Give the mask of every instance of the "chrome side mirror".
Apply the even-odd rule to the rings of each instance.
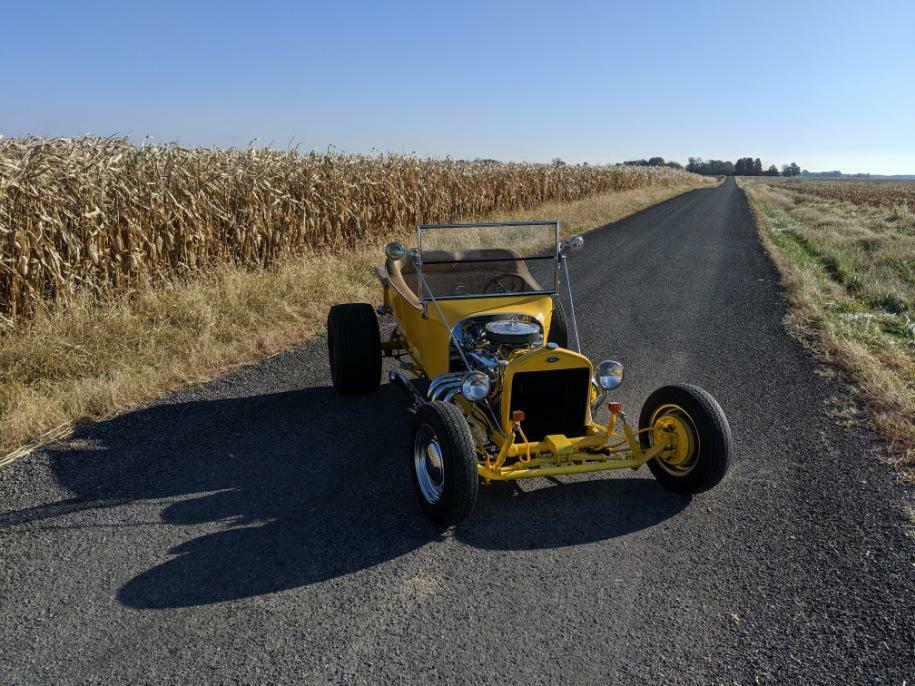
[[[390,242],[385,246],[384,251],[386,257],[392,260],[397,260],[402,258],[406,253],[404,246],[398,242]]]
[[[578,235],[573,237],[568,240],[561,243],[560,250],[563,254],[574,254],[580,252],[584,246],[584,240],[582,236]]]

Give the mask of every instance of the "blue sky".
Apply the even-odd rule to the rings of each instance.
[[[777,0],[712,2],[406,2],[402,3],[298,2],[87,2],[9,2],[0,14],[0,134],[121,134],[207,146],[245,146],[253,139],[285,147],[291,140],[307,149],[414,152],[421,154],[601,163],[654,155],[685,162],[688,155],[729,159],[749,155],[780,165],[794,160],[804,168],[915,174],[915,2],[781,2]]]

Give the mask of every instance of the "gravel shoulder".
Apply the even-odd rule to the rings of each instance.
[[[586,250],[571,260],[584,352],[594,358],[613,356],[628,367],[620,398],[632,418],[651,390],[671,381],[698,383],[716,396],[727,414],[739,449],[730,475],[717,489],[690,499],[664,492],[646,471],[527,482],[485,489],[470,521],[444,534],[424,521],[411,491],[406,455],[407,423],[400,392],[386,384],[370,398],[339,398],[329,386],[324,344],[320,339],[109,421],[81,427],[74,437],[0,469],[0,683],[203,682],[383,682],[820,683],[900,683],[915,676],[915,567],[903,509],[909,496],[861,426],[839,426],[834,413],[846,393],[780,325],[786,310],[777,274],[759,244],[743,194],[732,181],[688,193],[588,234]]]

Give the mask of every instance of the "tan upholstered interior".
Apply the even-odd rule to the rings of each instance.
[[[543,290],[531,274],[521,258],[510,249],[485,249],[454,251],[427,251],[423,256],[423,275],[435,295],[447,296],[462,293],[471,295],[484,293],[486,285],[499,273],[517,274],[524,280],[529,290],[534,291]],[[385,267],[389,281],[411,305],[418,308],[422,305],[418,297],[419,287],[415,269],[408,256],[397,260],[387,259]]]

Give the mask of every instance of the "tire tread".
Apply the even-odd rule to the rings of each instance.
[[[411,442],[410,467],[418,497],[425,512],[434,522],[446,526],[460,523],[472,513],[478,496],[479,484],[475,447],[467,421],[458,407],[450,403],[437,401],[421,405],[415,416],[415,425],[428,422],[435,428],[445,456],[446,491],[439,503],[427,504],[419,493],[412,462],[413,456]]]
[[[377,317],[371,305],[366,303],[347,303],[332,306],[328,315],[327,326],[328,334],[327,338],[332,380],[335,389],[340,393],[346,395],[367,394],[377,389],[380,384],[381,368],[381,343]]]

